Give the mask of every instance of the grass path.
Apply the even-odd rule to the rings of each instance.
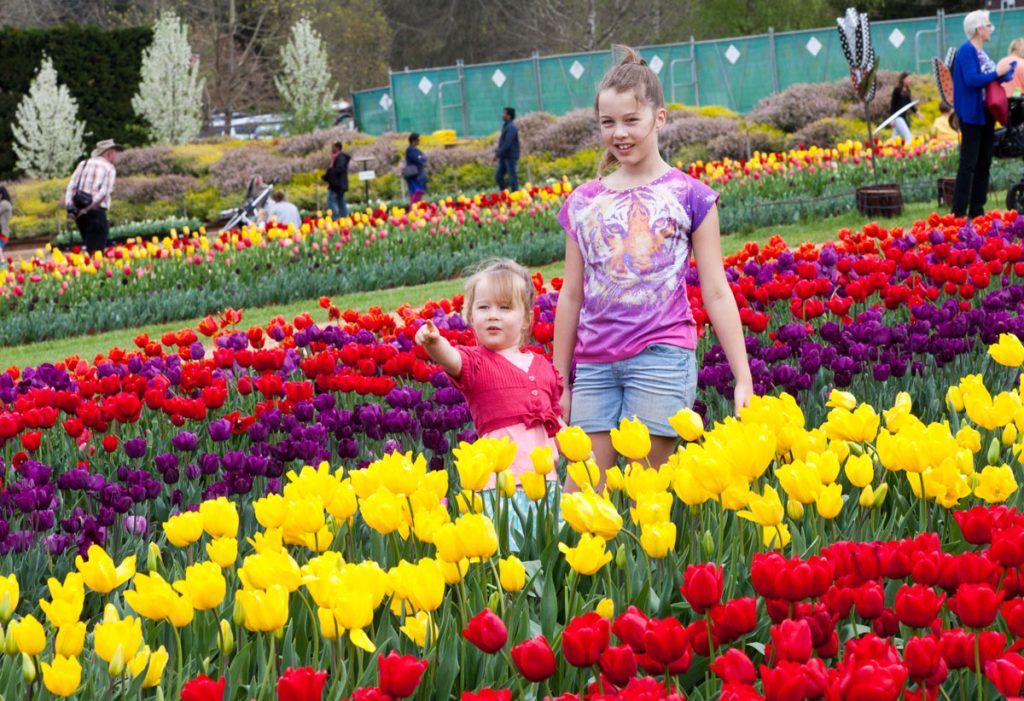
[[[198,325],[200,318],[108,332],[94,335],[52,340],[31,344],[0,349],[0,370],[10,366],[25,367],[47,362],[56,362],[74,354],[89,360],[98,354],[105,354],[111,347],[134,349],[133,338],[140,333],[148,333],[151,338],[157,338],[165,332]],[[840,228],[857,229],[872,220],[852,211],[836,217],[754,230],[748,234],[727,236],[722,239],[723,253],[736,253],[747,241],[766,242],[771,236],[780,235],[789,244],[794,247],[806,241],[821,243],[834,239]],[[462,279],[453,279],[423,285],[357,293],[333,298],[333,302],[342,309],[350,308],[363,311],[375,305],[391,311],[405,302],[417,307],[430,299],[447,298],[462,291]],[[326,311],[320,308],[316,298],[286,304],[244,310],[241,328],[266,324],[272,317],[280,315],[289,320],[306,310],[319,323],[326,321]],[[879,223],[888,226],[906,226],[936,210],[936,204],[929,202],[905,205],[903,215]],[[538,268],[546,280],[562,274],[563,266],[560,261]],[[1002,193],[991,193],[989,202],[1001,203],[1006,195]]]

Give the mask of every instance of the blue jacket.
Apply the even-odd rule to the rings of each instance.
[[[504,123],[502,127],[497,148],[496,154],[499,159],[509,159],[518,160],[520,157],[520,146],[517,128],[513,120]]]
[[[977,48],[968,40],[957,51],[952,74],[954,93],[954,108],[957,116],[962,123],[985,126],[987,115],[985,105],[985,89],[988,84],[996,80],[1005,82],[1011,79],[1013,73],[1008,73],[1003,78],[999,78],[994,70],[989,72],[982,72]]]
[[[406,178],[410,190],[425,190],[427,184],[426,169],[425,171],[426,156],[420,149],[414,146],[410,146],[406,148],[405,157],[405,164],[415,166],[419,169],[416,176],[411,178]]]

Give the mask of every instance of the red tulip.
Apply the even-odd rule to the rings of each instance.
[[[322,691],[327,675],[327,671],[316,671],[311,667],[293,668],[289,667],[278,679],[277,692],[279,701],[319,701],[322,696]]]
[[[470,620],[467,626],[462,632],[463,637],[487,654],[493,654],[502,648],[507,641],[508,632],[503,620],[486,607]]]
[[[599,656],[599,665],[602,672],[614,685],[621,687],[625,685],[636,676],[638,667],[636,656],[629,645],[620,645],[607,647]]]
[[[855,608],[859,617],[866,620],[872,620],[881,615],[885,607],[885,597],[884,590],[879,582],[868,582],[853,590]]]
[[[753,685],[757,679],[757,673],[749,657],[739,649],[731,648],[709,665],[710,669],[726,684],[735,683]]]
[[[650,619],[644,634],[644,641],[646,652],[654,659],[666,665],[683,656],[687,650],[688,644],[688,638],[686,630],[678,620],[671,617],[661,619]]]
[[[806,620],[797,621],[788,620],[771,627],[770,631],[776,660],[789,661],[803,663],[810,659],[813,651],[811,628]]]
[[[945,599],[945,595],[937,595],[931,587],[920,585],[903,585],[897,592],[894,606],[896,617],[905,625],[916,628],[927,628],[936,617]]]
[[[511,701],[512,698],[511,691],[506,689],[497,690],[486,688],[473,692],[464,691],[461,696],[461,701]]]
[[[764,689],[764,698],[781,701],[801,700],[807,697],[806,688],[806,682],[802,665],[794,662],[783,661],[773,667],[760,665],[759,670]]]
[[[555,673],[557,664],[554,654],[545,636],[539,635],[534,638],[523,642],[511,648],[511,656],[521,675],[529,681],[534,683],[543,681]]]
[[[1016,567],[1024,563],[1024,527],[1014,526],[993,532],[991,545],[988,551],[988,556],[1004,567],[1009,568]]]
[[[725,645],[754,630],[757,626],[757,600],[749,596],[728,601],[723,605],[715,606],[710,610],[713,637],[716,646]]]
[[[998,594],[987,584],[961,584],[955,596],[951,599],[950,608],[965,626],[976,628],[985,628],[994,622],[1004,595],[1001,590]]]
[[[684,584],[680,587],[680,591],[695,611],[702,614],[708,609],[720,602],[723,590],[723,569],[713,563],[708,563],[701,565],[690,565],[687,569],[684,576]]]
[[[879,660],[866,660],[855,665],[843,665],[834,687],[838,692],[836,698],[851,699],[871,699],[875,701],[895,701],[899,699],[908,675],[907,670],[900,663],[889,663]]]
[[[383,693],[396,698],[404,698],[413,694],[420,682],[423,674],[428,665],[428,661],[419,659],[412,655],[400,655],[393,649],[387,656],[378,656],[379,690]]]
[[[1001,614],[1006,623],[1009,630],[1015,637],[1020,638],[1024,637],[1024,598],[1015,598],[1004,602],[1001,607]]]
[[[562,648],[563,655],[570,664],[577,667],[589,667],[597,663],[600,655],[608,646],[610,635],[610,623],[594,611],[575,618],[568,623],[563,631]]]
[[[612,630],[621,642],[628,644],[634,652],[641,653],[645,651],[644,634],[649,620],[645,614],[634,606],[630,606],[627,610],[616,618],[612,626]]]
[[[724,684],[718,701],[764,701],[764,698],[753,686],[735,682],[729,682]]]
[[[392,701],[391,697],[383,692],[377,687],[367,687],[356,689],[347,701]]]
[[[181,697],[182,701],[222,701],[226,684],[226,680],[222,678],[215,682],[206,675],[199,675],[199,676],[185,683],[181,691]]]
[[[948,673],[945,661],[942,656],[941,644],[936,637],[911,637],[906,642],[903,652],[904,664],[911,678],[918,682],[927,681],[930,686],[942,683],[945,679]]]
[[[983,664],[984,674],[1004,697],[1019,697],[1024,691],[1024,658],[1015,653],[1009,653],[998,659]]]

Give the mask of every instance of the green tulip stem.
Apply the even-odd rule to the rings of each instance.
[[[267,637],[269,652],[267,659],[266,668],[264,674],[263,681],[261,684],[260,699],[264,699],[264,693],[273,688],[270,681],[271,675],[271,671],[275,666],[275,640],[273,632],[268,632]]]
[[[313,649],[313,659],[319,662],[320,658],[318,619],[311,606],[305,592],[299,591],[300,597],[308,613],[312,627]]]
[[[615,602],[615,594],[617,590],[613,585],[611,570],[607,565],[604,569],[604,575],[605,585],[607,589],[607,596],[612,600],[614,608]]]
[[[218,617],[215,609],[210,609],[210,613],[217,636],[219,652],[218,659],[218,678],[226,678],[225,665],[226,667],[226,658],[223,632],[219,623]]]
[[[980,638],[981,630],[975,632],[974,647],[974,656],[977,679],[977,697],[978,701],[983,701],[984,678],[980,662]]]
[[[334,639],[330,641],[331,647],[331,652],[330,657],[332,682],[328,698],[337,698],[336,690],[340,680],[340,660],[341,654],[339,637],[336,629]]]
[[[503,588],[501,582],[499,570],[495,562],[495,558],[493,557],[488,558],[488,562],[495,578],[496,590],[499,592],[503,592]],[[498,597],[499,607],[499,614],[503,619],[506,606],[505,603],[505,597],[503,594]]]
[[[724,554],[723,550],[724,536],[724,530],[725,510],[721,495],[719,495],[718,502],[720,508],[718,514],[718,535],[716,555],[719,559],[718,564],[724,566]]]
[[[516,674],[514,675],[518,692],[516,699],[517,698],[522,699],[526,698],[525,689],[522,680],[522,675]],[[503,647],[500,652],[505,661],[508,666],[509,670],[513,670],[517,669],[508,651]]]
[[[177,697],[183,687],[183,652],[180,631],[171,623],[171,628],[173,632],[175,644],[175,651],[176,673],[177,678],[176,687],[177,692],[171,698]]]

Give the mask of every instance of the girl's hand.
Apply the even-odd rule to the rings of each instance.
[[[562,415],[561,420],[567,425],[570,419],[571,399],[571,393],[568,387],[565,387],[559,400],[560,408],[561,406]]]
[[[748,406],[753,395],[752,384],[748,382],[737,382],[734,392],[735,415],[739,417],[739,410]]]
[[[427,320],[417,331],[414,339],[416,344],[421,346],[428,347],[439,341],[442,337],[439,331],[432,320]]]

